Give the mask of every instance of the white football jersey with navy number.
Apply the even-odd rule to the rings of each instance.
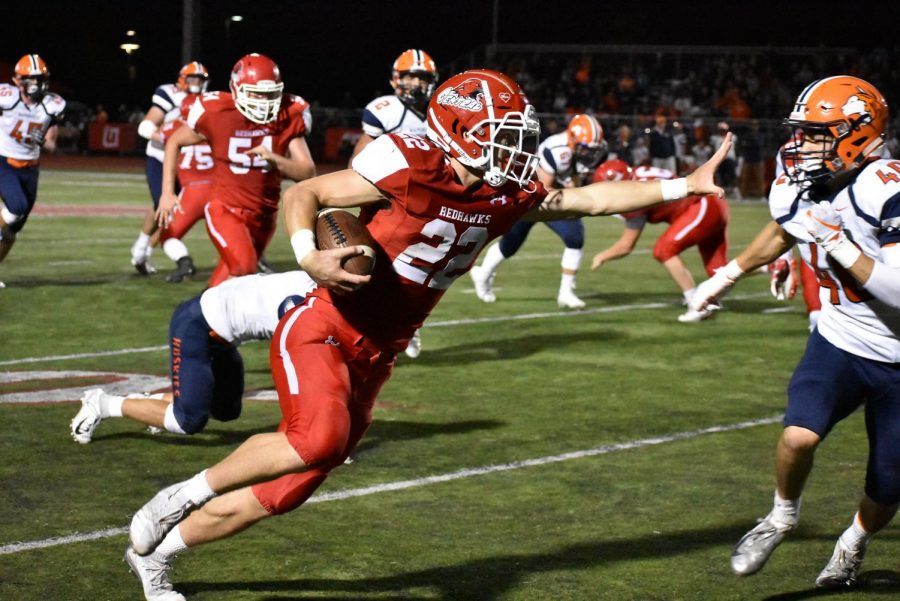
[[[40,103],[29,106],[22,101],[18,87],[6,84],[0,84],[0,156],[21,160],[35,160],[39,158],[41,146],[38,141],[43,139],[47,131],[62,115],[66,106],[65,100],[53,93],[45,94]]]
[[[570,184],[574,166],[574,155],[568,144],[568,135],[565,131],[548,137],[538,147],[539,166],[541,170],[554,177],[554,185],[560,188]]]
[[[249,340],[261,340],[271,338],[279,320],[278,309],[285,298],[292,296],[304,297],[316,287],[315,282],[302,270],[275,274],[256,274],[230,279],[204,292],[200,299],[201,310],[210,327],[220,336],[226,340],[236,344]]]
[[[152,98],[152,106],[158,107],[165,114],[163,124],[173,121],[180,117],[180,113],[181,105],[188,93],[179,89],[175,84],[163,84],[155,89]],[[164,145],[147,140],[146,155],[154,158],[162,162],[164,158]]]
[[[900,362],[900,311],[875,298],[843,268],[828,257],[824,250],[816,244],[802,222],[802,217],[813,203],[798,196],[796,187],[789,182],[786,176],[781,176],[773,183],[769,198],[770,211],[774,220],[797,241],[803,259],[813,268],[819,281],[822,310],[818,324],[819,333],[837,347],[864,358],[891,363]],[[881,159],[868,164],[851,184],[839,191],[830,202],[842,218],[845,232],[865,254],[900,271],[900,161]]]
[[[386,133],[406,134],[421,137],[426,137],[426,126],[424,118],[408,107],[394,94],[373,99],[364,109],[362,121],[362,130],[374,139]]]

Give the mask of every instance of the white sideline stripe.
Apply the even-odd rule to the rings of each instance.
[[[680,304],[673,302],[668,303],[649,303],[611,306],[589,309],[535,313],[454,320],[428,322],[423,327],[428,328],[522,320],[611,313],[634,310],[668,308]],[[25,358],[0,361],[0,366],[74,359],[90,358],[167,350],[169,346],[164,345],[160,346],[145,347],[88,353]],[[734,295],[729,298],[737,300],[744,300],[769,296],[769,292],[761,292],[742,295]]]
[[[117,350],[75,354],[25,358],[4,361],[0,361],[0,366],[61,360],[114,356],[127,354],[149,352],[164,350],[168,350],[168,345],[159,345],[161,346],[143,347]]]
[[[410,489],[477,476],[503,472],[555,463],[616,452],[680,441],[706,435],[741,430],[776,423],[782,420],[783,415],[770,417],[661,436],[602,446],[589,449],[502,464],[489,465],[484,467],[464,469],[444,474],[381,484],[360,488],[315,495],[307,501],[308,504],[343,500],[387,492]],[[0,555],[11,554],[43,548],[101,539],[128,533],[128,527],[119,527],[40,540],[7,544],[0,547]]]

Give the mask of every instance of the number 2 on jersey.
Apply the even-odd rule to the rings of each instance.
[[[422,228],[422,235],[429,239],[440,238],[436,247],[425,242],[421,242],[408,246],[393,262],[394,269],[400,276],[420,284],[425,284],[430,288],[445,290],[472,263],[487,241],[488,233],[486,227],[470,226],[457,237],[456,227],[453,223],[440,219],[433,219]],[[459,253],[452,257],[441,270],[436,271],[434,266],[454,250],[454,246],[459,249]]]

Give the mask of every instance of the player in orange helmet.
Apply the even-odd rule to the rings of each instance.
[[[569,188],[588,183],[593,170],[606,154],[607,147],[600,124],[594,117],[586,114],[578,114],[571,119],[565,131],[547,138],[538,149],[539,162],[538,173],[541,182],[548,188]],[[584,236],[584,226],[581,220],[559,220],[545,223],[548,227],[562,239],[565,247],[561,259],[561,277],[557,299],[558,307],[569,309],[581,309],[586,305],[575,293],[576,277],[583,256]],[[522,221],[487,250],[482,264],[470,271],[478,299],[490,303],[496,300],[493,283],[497,270],[502,262],[516,254],[534,225],[534,221]]]
[[[846,587],[858,584],[860,567],[871,538],[891,522],[900,504],[900,343],[900,179],[900,162],[880,158],[889,117],[888,104],[878,89],[869,82],[850,76],[834,76],[812,82],[801,92],[784,124],[804,135],[781,150],[785,171],[773,184],[768,198],[772,219],[743,252],[698,287],[690,303],[697,311],[716,301],[744,275],[776,259],[795,245],[818,278],[822,311],[789,384],[787,408],[776,452],[775,492],[771,511],[740,539],[731,556],[731,567],[737,574],[748,575],[761,570],[783,538],[798,525],[803,490],[813,467],[815,451],[836,425],[859,408],[864,408],[869,444],[864,493],[849,527],[839,537],[832,556],[815,581],[818,587]]]
[[[150,260],[153,247],[158,240],[158,228],[155,218],[155,212],[159,204],[162,181],[162,164],[164,153],[164,146],[160,137],[160,129],[164,124],[179,118],[181,105],[187,95],[205,93],[209,77],[207,69],[199,62],[194,61],[183,66],[180,70],[176,83],[159,85],[153,92],[151,106],[138,127],[138,134],[147,140],[146,151],[146,176],[153,206],[147,211],[138,237],[131,247],[131,261],[138,274],[145,275],[155,273],[156,269]],[[179,240],[173,239],[165,249],[166,255],[178,265],[176,273],[183,270],[188,276],[194,273],[194,267],[186,246]]]
[[[0,200],[0,263],[4,260],[15,242],[19,231],[23,228],[36,200],[39,173],[38,162],[42,150],[55,151],[59,123],[67,103],[57,94],[49,92],[49,70],[43,59],[35,53],[22,56],[15,66],[12,79],[13,85],[0,84]],[[0,288],[5,286],[0,281]]]
[[[409,49],[400,54],[393,63],[391,84],[395,94],[375,98],[364,109],[361,126],[363,130],[354,149],[351,160],[373,140],[386,133],[399,133],[421,136],[425,136],[425,108],[434,90],[438,77],[438,71],[434,61],[428,53],[420,49]],[[417,358],[421,351],[421,336],[418,331],[411,339],[405,353],[411,358]]]
[[[283,418],[278,431],[253,436],[218,464],[157,494],[135,514],[130,529],[129,563],[139,572],[147,594],[176,598],[167,571],[174,556],[190,548],[233,535],[261,521],[301,506],[354,449],[370,426],[375,399],[390,376],[396,357],[452,284],[471,267],[480,249],[523,217],[550,219],[574,215],[597,215],[639,208],[688,194],[717,192],[711,175],[727,149],[727,141],[712,161],[684,179],[670,182],[617,182],[548,191],[534,176],[539,122],[523,91],[512,79],[493,70],[472,70],[451,77],[438,88],[428,106],[427,138],[389,133],[372,142],[354,160],[350,169],[321,176],[293,185],[284,195],[285,221],[298,264],[320,285],[302,304],[285,314],[273,336],[270,357]],[[341,207],[380,207],[366,226],[377,244],[375,271],[369,276],[352,275],[341,267],[344,260],[363,251],[358,246],[317,251],[313,229],[319,207]]]
[[[356,156],[367,145],[376,138],[386,133],[403,133],[420,136],[425,135],[425,108],[435,88],[438,77],[438,71],[434,61],[428,53],[420,49],[409,49],[400,54],[393,63],[390,85],[394,90],[394,94],[375,98],[364,109],[362,120],[363,132],[356,144],[352,156]]]

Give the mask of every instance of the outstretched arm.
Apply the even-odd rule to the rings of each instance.
[[[720,269],[711,277],[697,286],[691,299],[690,308],[696,311],[702,311],[707,305],[714,304],[735,284],[737,280],[776,259],[795,244],[796,240],[777,223],[773,221],[766,225],[757,235],[747,248],[734,259]]]
[[[715,194],[722,196],[725,192],[714,183],[714,173],[731,148],[732,137],[729,133],[715,154],[705,163],[687,177],[674,180],[664,180],[640,182],[631,181],[613,182],[600,182],[582,187],[551,191],[539,207],[528,214],[528,219],[539,220],[552,220],[583,216],[606,215],[633,211],[649,207],[664,201],[675,200],[694,194]]]

